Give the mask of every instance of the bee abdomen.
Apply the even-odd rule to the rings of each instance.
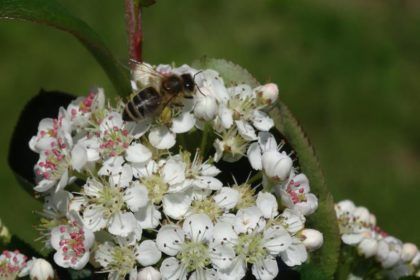
[[[161,98],[159,94],[156,89],[152,87],[149,87],[142,90],[131,99],[126,105],[123,114],[123,120],[128,121],[140,121],[148,115],[153,114],[159,106],[161,102]]]

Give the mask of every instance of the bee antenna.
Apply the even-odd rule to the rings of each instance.
[[[200,88],[195,81],[196,76],[204,71],[202,70],[199,71],[193,75],[193,81],[197,88],[200,93],[204,96],[206,95],[200,90]]]

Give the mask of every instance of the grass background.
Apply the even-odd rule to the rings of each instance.
[[[278,83],[281,90],[281,97],[290,107],[308,134],[318,154],[328,185],[336,200],[351,198],[358,204],[366,206],[377,215],[379,224],[387,231],[405,241],[411,241],[420,245],[420,203],[420,65],[420,5],[418,1],[387,1],[279,0],[265,1],[235,0],[189,0],[179,1],[159,0],[158,4],[144,11],[145,44],[144,49],[145,60],[154,63],[187,63],[204,55],[231,60],[245,67],[262,82],[271,81]],[[36,231],[27,225],[36,225],[37,217],[33,212],[41,206],[20,189],[7,165],[7,154],[10,137],[20,111],[28,99],[42,87],[49,90],[57,89],[81,95],[86,93],[90,87],[100,85],[113,95],[113,88],[99,66],[82,46],[68,35],[48,28],[27,23],[1,21],[0,26],[0,216],[10,229],[31,242],[36,236]],[[66,1],[59,1],[91,25],[104,39],[121,60],[125,64],[127,46],[124,30],[123,1]]]

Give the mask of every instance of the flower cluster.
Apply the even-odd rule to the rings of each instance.
[[[109,279],[124,279],[128,274],[135,279],[241,279],[246,275],[248,267],[257,279],[274,279],[278,273],[278,259],[292,268],[308,260],[308,251],[317,250],[323,243],[322,233],[305,227],[305,216],[312,214],[318,208],[318,199],[310,191],[308,178],[294,167],[292,158],[282,148],[270,131],[275,124],[266,111],[279,95],[276,84],[268,84],[254,88],[246,84],[226,86],[218,72],[208,69],[200,71],[185,65],[175,69],[165,64],[155,67],[140,63],[133,72],[133,86],[134,96],[149,86],[160,88],[160,82],[165,76],[188,74],[195,78],[192,96],[178,95],[157,112],[138,121],[125,121],[123,117],[126,103],[119,101],[113,106],[106,102],[103,91],[98,89],[60,109],[57,118],[41,120],[38,131],[29,144],[31,149],[40,155],[34,169],[37,185],[34,189],[45,196],[43,216],[39,228],[47,246],[55,251],[54,262],[64,268],[81,269],[89,262],[109,274]],[[256,172],[255,180],[225,182],[221,178],[226,171],[218,167],[220,161],[234,162],[244,157],[248,158],[250,165],[246,173]],[[199,143],[191,151],[183,142],[197,143],[197,136],[215,140],[207,147]],[[214,150],[214,156],[206,158],[207,150]]]
[[[364,207],[356,207],[352,201],[348,200],[344,200],[336,204],[335,207],[341,238],[343,243],[348,245],[357,247],[358,254],[366,258],[375,258],[386,272],[387,276],[391,279],[397,279],[403,276],[407,276],[416,274],[420,276],[420,252],[415,244],[409,243],[404,243],[395,237],[391,236],[376,224],[376,217]]]
[[[7,280],[13,280],[19,277],[24,277],[28,276],[34,280],[50,280],[54,279],[54,271],[50,263],[45,260],[41,258],[33,258],[28,261],[28,257],[24,255],[17,250],[13,251],[4,250],[0,256],[0,279]]]

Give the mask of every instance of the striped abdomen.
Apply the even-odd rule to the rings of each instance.
[[[123,120],[128,121],[139,121],[148,116],[153,115],[160,105],[162,100],[161,96],[157,90],[153,87],[149,87],[142,90],[131,99],[126,105],[123,114]]]

